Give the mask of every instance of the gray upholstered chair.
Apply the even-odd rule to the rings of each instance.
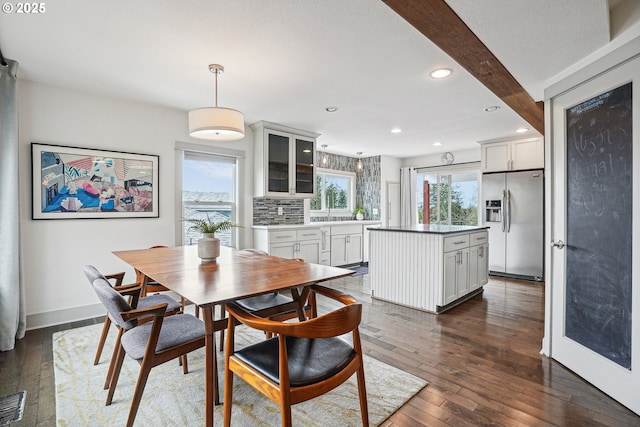
[[[150,295],[145,297],[140,298],[134,308],[144,308],[163,303],[167,303],[166,315],[176,314],[181,311],[182,306],[179,302],[168,296],[164,295]],[[121,291],[125,291],[132,287],[139,286],[135,283],[126,285],[122,285],[125,273],[123,272],[107,275],[103,275],[97,268],[92,265],[86,265],[83,270],[85,275],[89,281],[89,283],[93,283],[96,279],[101,278],[107,280],[115,280],[114,289]],[[94,360],[94,365],[98,365],[106,338],[112,322],[108,314],[105,319],[101,335]],[[112,371],[112,365],[109,370],[109,376]],[[106,388],[108,384],[108,378],[104,386]],[[117,350],[117,346],[115,347],[113,357]]]
[[[258,317],[242,309],[234,302],[227,305],[229,315],[224,386],[224,426],[229,427],[231,422],[233,379],[235,374],[281,407],[282,426],[291,426],[291,405],[305,401],[326,393],[343,383],[356,372],[363,427],[369,425],[362,351],[358,329],[361,319],[362,306],[352,296],[318,285],[311,285],[310,297],[314,306],[316,294],[324,295],[346,305],[326,314],[302,322],[286,323]],[[234,346],[234,329],[237,322],[264,331],[272,331],[279,336],[235,351]],[[339,337],[350,332],[353,345]]]
[[[119,328],[120,343],[115,361],[114,370],[110,380],[106,406],[111,404],[118,380],[125,354],[140,363],[140,370],[127,421],[127,427],[132,426],[136,416],[147,379],[152,368],[166,362],[185,355],[205,345],[205,331],[204,324],[200,319],[188,314],[181,314],[165,317],[167,307],[166,303],[156,305],[144,308],[133,308],[125,298],[118,291],[114,290],[106,280],[98,278],[92,284],[94,290],[108,312],[110,318]],[[153,320],[141,324],[138,319],[147,318],[152,315]],[[183,364],[183,368],[187,369],[185,357]],[[142,289],[139,285],[137,293]],[[138,297],[134,294],[133,299]]]

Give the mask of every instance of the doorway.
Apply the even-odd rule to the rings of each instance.
[[[640,86],[629,77],[640,75],[640,59],[636,59],[551,99],[551,173],[551,231],[552,247],[549,257],[551,268],[549,311],[545,320],[551,325],[547,330],[551,335],[549,355],[635,412],[640,414],[640,339],[638,334],[632,335],[640,326],[640,303],[633,291],[638,291],[638,263],[631,255],[637,253],[639,239],[637,228],[640,218],[634,195],[640,187],[640,176],[632,167],[640,164],[638,132],[632,132],[633,124],[638,124],[639,96],[633,96],[633,90]]]

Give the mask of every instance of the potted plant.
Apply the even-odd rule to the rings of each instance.
[[[198,255],[202,260],[204,262],[215,262],[220,253],[220,240],[215,237],[215,233],[228,230],[233,227],[241,227],[241,226],[230,221],[224,221],[216,222],[212,220],[207,212],[207,219],[185,219],[184,221],[194,224],[189,227],[189,230],[193,230],[202,233],[203,237],[198,240]]]
[[[365,209],[364,209],[362,205],[361,205],[353,211],[353,214],[356,218],[356,220],[363,220],[364,218]]]

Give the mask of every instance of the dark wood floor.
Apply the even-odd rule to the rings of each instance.
[[[544,316],[544,290],[541,284],[492,278],[482,295],[438,316],[370,299],[366,275],[335,281],[332,286],[344,289],[364,302],[364,314],[361,329],[364,351],[371,356],[429,381],[429,385],[384,423],[384,427],[409,426],[563,426],[640,426],[640,418],[567,370],[563,366],[540,355]],[[51,335],[56,331],[100,322],[96,319],[31,331],[11,352],[0,353],[0,396],[27,389],[28,395],[24,418],[13,426],[55,426],[55,406]]]

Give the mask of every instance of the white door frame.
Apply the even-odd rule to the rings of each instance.
[[[545,331],[546,336],[543,345],[543,352],[561,363],[636,413],[640,414],[640,336],[637,332],[640,327],[640,261],[633,259],[632,270],[633,276],[631,370],[626,369],[565,336],[565,250],[554,248],[548,251],[548,272]],[[547,242],[562,240],[568,244],[566,237],[566,160],[565,109],[633,80],[633,169],[633,237],[632,250],[634,254],[640,253],[640,178],[640,78],[634,81],[633,77],[640,76],[640,58],[637,58],[559,94],[546,103],[547,134],[550,139],[548,158],[551,174],[547,175],[550,204]]]
[[[391,197],[392,192],[395,188],[395,193],[393,193],[397,195],[396,203],[397,201],[397,225],[400,225],[400,182],[392,181],[386,181],[386,201],[387,205],[385,211],[384,222],[383,226],[391,226],[390,221],[392,208],[392,204],[394,201]]]

